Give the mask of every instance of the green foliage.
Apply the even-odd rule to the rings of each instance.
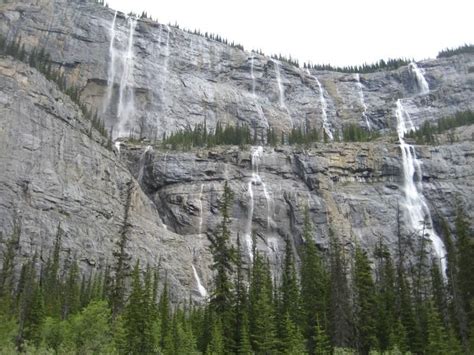
[[[342,137],[343,141],[348,142],[366,142],[371,141],[381,136],[378,132],[368,131],[356,124],[349,124],[343,128]]]
[[[80,109],[84,117],[89,120],[91,124],[89,134],[91,137],[93,128],[108,140],[109,145],[108,133],[104,124],[103,120],[99,118],[97,111],[95,113],[90,110],[87,105],[82,102],[80,96],[80,88],[72,85],[68,84],[64,70],[56,65],[51,59],[49,54],[45,52],[44,48],[39,49],[34,47],[29,54],[25,49],[24,44],[21,43],[21,37],[15,40],[9,42],[0,33],[0,55],[5,54],[13,57],[23,62],[36,69],[45,76],[46,79],[57,84],[58,89],[68,96]]]
[[[437,139],[436,134],[440,134],[444,132],[452,130],[455,128],[462,126],[470,125],[474,124],[474,112],[469,110],[457,112],[454,116],[442,118],[433,123],[426,121],[422,124],[420,128],[414,131],[409,132],[406,136],[408,138],[414,139],[417,144],[437,144]],[[451,142],[455,139],[450,138]]]
[[[376,305],[375,292],[375,288],[370,263],[366,253],[357,246],[355,254],[355,258],[354,283],[356,295],[355,308],[357,336],[357,347],[360,352],[364,353],[368,353],[370,349],[374,348],[376,344],[375,331],[376,333],[376,320],[373,311]]]
[[[236,248],[231,245],[232,192],[226,183],[221,201],[222,222],[211,240],[214,263],[214,282],[209,304],[200,306],[184,305],[171,307],[172,301],[165,272],[160,300],[156,297],[158,288],[157,273],[151,266],[141,270],[137,261],[131,274],[125,274],[124,307],[113,314],[113,293],[106,290],[109,278],[115,284],[117,275],[106,270],[96,274],[81,275],[77,261],[63,255],[62,230],[59,226],[51,255],[44,262],[35,255],[23,263],[20,274],[4,284],[12,283],[0,297],[0,355],[18,352],[39,354],[62,353],[89,354],[297,354],[382,354],[452,354],[473,353],[470,349],[474,328],[472,319],[474,258],[471,225],[460,205],[455,224],[456,244],[450,241],[449,224],[444,224],[443,231],[448,252],[448,279],[442,276],[437,263],[428,257],[426,241],[422,236],[410,246],[418,248],[419,252],[407,268],[401,252],[395,261],[382,241],[377,244],[371,260],[367,251],[357,246],[349,273],[345,247],[330,232],[329,259],[327,265],[316,247],[308,209],[305,215],[301,249],[295,249],[288,240],[282,267],[274,281],[269,262],[257,248],[254,234],[253,259],[248,265],[243,261],[239,236]],[[10,266],[3,268],[16,270],[19,250],[7,247],[17,239],[9,237],[4,257],[8,257]],[[301,266],[296,264],[296,250],[300,254]],[[400,244],[409,242],[400,233]]]
[[[320,140],[319,132],[314,128],[308,127],[302,128],[304,127],[294,127],[290,132],[288,136],[288,144],[291,145],[307,144],[315,142],[319,142]]]
[[[371,64],[366,63],[359,66],[355,66],[335,67],[328,64],[318,65],[308,64],[304,63],[304,68],[325,71],[333,71],[347,73],[360,73],[360,74],[377,72],[384,70],[395,70],[412,62],[412,60],[400,58],[398,59],[392,59],[384,60],[382,59],[375,63]]]
[[[460,54],[473,54],[474,52],[474,45],[470,44],[463,44],[465,45],[456,48],[450,49],[448,48],[443,50],[438,53],[437,58],[445,58]]]
[[[193,128],[187,127],[189,128],[172,133],[168,137],[163,137],[162,144],[165,148],[188,150],[192,148],[201,147],[210,147],[222,145],[237,145],[241,146],[253,143],[252,142],[252,135],[249,127],[244,125],[223,125],[222,123],[218,122],[214,131],[208,130],[206,123],[197,125]]]

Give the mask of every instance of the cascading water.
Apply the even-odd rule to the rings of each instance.
[[[143,179],[144,171],[148,153],[153,150],[153,147],[151,146],[147,146],[143,152],[140,157],[139,164],[139,172],[138,177],[137,179],[139,183],[141,183]]]
[[[252,93],[255,99],[256,95],[255,91],[256,83],[256,79],[254,73],[254,57],[252,54],[251,61],[250,71],[252,82]]]
[[[272,212],[272,203],[271,205],[272,198],[269,192],[265,183],[259,174],[259,167],[260,161],[263,156],[263,146],[252,147],[251,166],[252,164],[252,176],[248,183],[249,202],[248,219],[246,228],[245,239],[249,256],[253,260],[252,247],[252,224],[254,209],[254,186],[261,185],[263,190],[266,201],[267,207],[267,229],[270,229],[273,223]]]
[[[117,141],[114,144],[114,146],[116,150],[118,155],[120,156],[121,142]]]
[[[292,127],[294,126],[292,117],[285,102],[285,92],[283,84],[281,78],[280,66],[280,62],[276,60],[272,59],[272,60],[274,64],[276,77],[277,82],[279,91],[279,98],[280,108],[284,109],[287,113]]]
[[[430,90],[429,85],[424,76],[424,74],[423,70],[418,67],[416,63],[413,62],[409,64],[409,67],[412,73],[416,74],[415,75],[419,90],[419,94],[423,95],[429,93]]]
[[[396,114],[397,122],[397,130],[402,156],[404,179],[404,186],[403,188],[405,196],[404,206],[406,210],[412,230],[416,232],[424,231],[425,234],[430,240],[436,256],[440,261],[443,274],[446,272],[446,251],[443,242],[433,229],[430,212],[422,193],[422,187],[421,180],[422,178],[421,165],[416,156],[415,148],[405,142],[405,134],[415,127],[409,114],[404,108],[400,98],[397,102]]]
[[[250,72],[252,83],[252,94],[254,102],[257,112],[259,116],[260,122],[267,122],[268,127],[268,123],[263,111],[262,107],[258,103],[256,92],[255,87],[256,89],[256,78],[254,72],[254,61],[255,57],[252,55],[251,59]]]
[[[208,293],[204,286],[202,284],[196,269],[194,265],[192,263],[192,267],[197,286],[197,289],[201,297],[207,297]]]
[[[327,102],[324,96],[324,92],[321,84],[317,77],[311,74],[308,68],[307,70],[307,74],[315,80],[318,86],[319,90],[319,97],[321,105],[322,116],[323,122],[323,128],[326,134],[331,141],[334,139],[328,119],[327,113],[327,109],[328,107]]]
[[[365,102],[365,99],[363,90],[363,86],[360,80],[360,76],[357,72],[357,74],[355,74],[356,84],[357,86],[360,103],[363,108],[363,112],[362,115],[365,120],[368,129],[370,132],[371,128],[370,123],[368,119],[367,112],[367,106]]]
[[[115,65],[116,59],[117,54],[115,48],[115,42],[116,34],[115,27],[117,15],[117,11],[116,10],[110,28],[110,41],[109,50],[110,62],[108,70],[107,86],[106,97],[103,106],[103,113],[105,113],[110,103],[112,95],[115,77],[116,71]]]
[[[126,53],[122,53],[122,70],[119,89],[119,99],[117,112],[118,122],[117,131],[115,132],[115,137],[125,136],[129,133],[130,127],[130,121],[132,120],[135,109],[134,104],[134,93],[132,85],[134,62],[133,44],[134,34],[137,22],[135,18],[130,17],[128,20],[129,22],[129,35],[127,49]]]
[[[204,185],[202,183],[200,187],[199,200],[200,215],[199,222],[199,226],[198,233],[200,236],[202,232],[203,218],[203,204],[202,200],[203,196],[203,189]]]

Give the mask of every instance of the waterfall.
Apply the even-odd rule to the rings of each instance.
[[[117,15],[117,11],[116,10],[110,28],[110,35],[109,56],[110,62],[108,70],[107,85],[106,97],[103,106],[103,113],[105,113],[109,105],[112,95],[115,77],[116,72],[115,68],[116,64],[115,65],[116,59],[116,51],[114,46],[116,35],[115,27]]]
[[[281,77],[280,66],[280,62],[276,60],[272,59],[273,62],[275,67],[275,71],[277,83],[279,91],[279,100],[280,108],[284,109],[287,113],[291,124],[291,127],[293,127],[293,120],[291,115],[286,105],[284,97],[285,97],[285,92],[284,87],[282,83]]]
[[[319,97],[321,105],[323,124],[323,128],[326,134],[331,141],[334,139],[330,124],[329,123],[327,113],[327,106],[328,108],[327,102],[324,96],[324,92],[321,84],[317,77],[311,74],[308,68],[307,70],[307,74],[313,78],[316,82],[318,86],[319,90]]]
[[[256,79],[254,73],[254,57],[252,54],[251,61],[250,71],[252,82],[252,92],[254,99],[256,96],[255,90],[256,84]]]
[[[118,156],[120,156],[121,142],[117,141],[114,144],[114,146],[117,152]]]
[[[198,274],[194,265],[192,263],[192,267],[194,275],[195,281],[196,279],[197,287],[198,291],[202,298],[203,297],[207,297],[208,294],[206,289],[205,288],[202,284]]]
[[[252,248],[252,225],[254,209],[254,198],[255,200],[254,191],[254,186],[261,185],[266,200],[267,210],[267,229],[271,228],[273,224],[272,209],[272,198],[269,192],[265,183],[259,174],[259,167],[260,161],[263,157],[263,146],[252,147],[251,161],[252,169],[252,176],[248,183],[249,203],[248,217],[246,229],[245,237],[248,253],[251,259],[253,259]]]
[[[170,41],[170,35],[171,29],[169,25],[166,25],[167,33],[165,48],[164,70],[164,71],[167,75],[168,71],[168,69],[170,53],[169,43]]]
[[[419,90],[419,94],[425,94],[429,93],[430,90],[429,85],[424,76],[424,71],[418,67],[416,63],[414,62],[413,62],[409,64],[410,71],[415,74],[416,79]]]
[[[137,179],[139,183],[142,183],[144,172],[147,156],[148,152],[149,152],[153,150],[153,147],[151,146],[147,146],[143,152],[140,157],[139,164],[139,172],[138,177]]]
[[[399,99],[396,105],[397,130],[402,156],[404,179],[404,184],[403,189],[405,196],[404,206],[406,209],[410,224],[413,231],[418,232],[423,230],[430,240],[435,253],[436,257],[440,259],[442,273],[446,273],[446,251],[443,242],[433,229],[430,212],[422,193],[422,174],[420,161],[417,159],[414,146],[407,144],[404,137],[414,126],[409,114],[404,108],[401,100]]]
[[[119,120],[117,136],[122,136],[127,135],[130,131],[130,122],[135,110],[134,103],[134,93],[132,85],[134,62],[133,44],[134,34],[137,22],[135,18],[130,17],[128,20],[129,22],[129,34],[127,50],[123,55],[122,62],[122,70],[119,91],[119,98],[117,115]]]
[[[360,103],[363,108],[363,111],[362,116],[365,120],[367,127],[370,132],[371,129],[370,122],[369,122],[367,114],[366,115],[367,110],[367,106],[365,102],[365,100],[362,83],[360,81],[360,76],[357,72],[357,74],[355,74],[356,84],[357,86]]]
[[[204,185],[202,183],[200,187],[199,200],[199,207],[200,211],[199,226],[198,233],[200,236],[202,232],[203,218],[203,204],[202,200],[203,194],[203,189]]]
[[[254,59],[255,59],[254,55],[252,55],[250,65],[250,72],[252,83],[252,93],[254,104],[260,120],[262,123],[263,121],[267,122],[267,127],[269,127],[268,122],[264,114],[262,107],[258,103],[256,92],[255,90],[256,86],[256,78],[254,72]]]

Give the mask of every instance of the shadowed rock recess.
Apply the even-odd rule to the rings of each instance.
[[[405,159],[399,143],[401,122],[417,126],[467,109],[474,110],[474,55],[462,54],[440,59],[430,59],[394,70],[359,75],[303,69],[149,20],[136,20],[94,3],[74,1],[37,1],[0,4],[0,33],[10,41],[21,39],[27,51],[43,47],[55,66],[65,73],[68,84],[79,87],[82,101],[102,118],[114,138],[122,138],[113,150],[106,148],[105,139],[92,129],[79,108],[51,82],[33,68],[8,56],[0,56],[0,233],[10,235],[16,218],[21,221],[20,254],[25,257],[39,250],[46,254],[52,246],[59,223],[64,232],[63,248],[81,261],[81,269],[100,268],[113,262],[113,252],[125,225],[128,233],[127,254],[166,270],[174,300],[204,298],[211,279],[207,234],[214,233],[220,221],[219,203],[226,180],[235,194],[232,207],[233,238],[241,234],[248,262],[252,256],[248,243],[251,233],[256,232],[258,249],[266,253],[275,272],[282,263],[286,237],[297,247],[300,243],[305,209],[309,209],[316,243],[324,251],[332,234],[340,238],[350,251],[357,244],[370,248],[381,240],[395,249],[397,241],[397,206],[400,206],[402,234],[414,232],[406,202]],[[442,236],[440,225],[444,218],[453,229],[456,205],[460,203],[470,218],[474,218],[473,125],[456,128],[454,141],[441,133],[438,145],[406,145],[415,152],[417,197],[430,213],[432,234]],[[382,134],[380,138],[368,143],[320,142],[303,149],[286,145],[279,147],[217,147],[184,152],[163,149],[154,143],[165,134],[204,123],[212,130],[218,122],[248,125],[262,137],[268,128],[287,133],[292,127],[311,127],[332,137],[351,124]]]

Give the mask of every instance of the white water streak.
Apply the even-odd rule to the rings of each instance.
[[[122,73],[120,82],[119,93],[118,111],[117,114],[119,120],[118,125],[118,136],[123,136],[130,133],[130,125],[135,111],[134,102],[133,77],[134,59],[133,44],[134,34],[137,22],[136,18],[129,18],[129,35],[127,49],[122,60]]]
[[[204,186],[202,183],[200,187],[199,200],[199,207],[200,211],[199,226],[198,233],[200,236],[202,232],[203,218],[203,200],[202,202],[203,194],[203,190]]]
[[[195,279],[197,284],[197,288],[202,298],[203,297],[207,297],[208,293],[204,286],[202,284],[198,274],[194,265],[192,263],[192,267]]]
[[[405,199],[404,203],[412,230],[417,233],[424,231],[425,234],[430,240],[436,256],[440,261],[443,274],[446,272],[446,251],[443,242],[433,229],[431,216],[429,209],[422,193],[422,179],[421,162],[417,159],[414,146],[410,145],[406,143],[404,137],[414,126],[411,118],[409,114],[404,108],[401,100],[397,100],[396,116],[397,120],[397,130],[402,156],[404,179],[404,188]]]
[[[368,119],[367,112],[367,108],[368,108],[365,102],[365,99],[363,90],[363,86],[360,80],[360,76],[357,72],[357,74],[355,74],[356,84],[357,86],[360,103],[363,108],[363,111],[362,116],[365,120],[368,129],[370,132],[371,128],[370,123]]]
[[[272,197],[259,173],[259,167],[260,161],[263,157],[263,146],[252,147],[251,163],[252,167],[252,176],[248,183],[249,205],[248,216],[245,237],[246,244],[249,256],[253,261],[252,244],[252,223],[253,219],[255,198],[254,193],[254,186],[262,185],[264,196],[266,200],[267,210],[267,228],[268,230],[273,226],[272,205]]]
[[[327,112],[328,107],[327,102],[324,96],[324,91],[322,86],[320,82],[316,76],[311,74],[308,68],[307,70],[307,74],[313,78],[316,82],[318,86],[319,92],[319,97],[321,105],[322,116],[323,124],[323,128],[326,134],[331,141],[334,139],[330,124],[329,124]]]
[[[413,74],[414,73],[416,78],[419,89],[420,90],[419,94],[423,95],[429,93],[430,90],[429,85],[424,76],[424,72],[422,68],[421,70],[414,61],[408,65]]]
[[[109,52],[110,62],[108,70],[107,86],[106,97],[103,106],[103,113],[105,113],[109,105],[111,100],[116,72],[115,64],[116,60],[116,51],[114,46],[115,44],[116,33],[115,28],[117,15],[117,11],[115,11],[112,23],[109,31],[110,33],[110,39]]]
[[[276,60],[272,59],[272,60],[274,64],[277,83],[279,91],[279,100],[280,108],[284,109],[287,112],[290,123],[292,128],[294,126],[293,119],[285,102],[285,91],[284,86],[282,82],[281,75],[280,66],[280,62]]]
[[[147,146],[145,150],[143,152],[140,157],[139,164],[139,172],[138,177],[137,179],[139,183],[142,183],[143,178],[144,174],[145,165],[147,160],[147,154],[151,151],[153,151],[153,147],[151,146]]]

